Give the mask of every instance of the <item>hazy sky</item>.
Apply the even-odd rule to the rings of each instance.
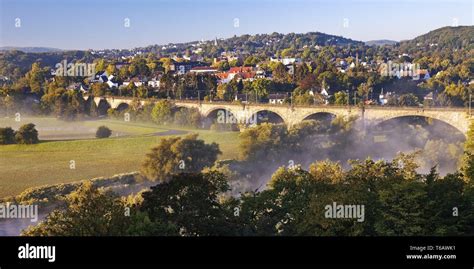
[[[128,48],[173,42],[180,42],[230,37],[235,35],[278,32],[283,33],[295,32],[300,33],[315,31],[338,35],[364,41],[376,39],[387,39],[398,40],[409,39],[440,27],[453,25],[456,21],[460,25],[473,25],[474,17],[474,0],[351,0],[177,0],[35,0],[0,0],[0,46],[43,47],[51,47],[65,49],[75,49]],[[127,17],[130,22],[130,27],[124,27]],[[234,27],[234,19],[238,19],[238,27]],[[345,18],[348,25],[344,27]]]

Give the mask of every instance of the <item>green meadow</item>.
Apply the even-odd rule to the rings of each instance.
[[[30,187],[60,183],[64,183],[104,176],[110,176],[120,173],[135,171],[139,169],[146,153],[164,137],[189,133],[198,133],[200,138],[208,143],[217,142],[222,152],[220,159],[237,158],[238,132],[219,132],[170,126],[158,126],[151,123],[139,123],[114,120],[106,120],[71,122],[65,122],[52,118],[24,118],[19,123],[10,118],[8,119],[0,119],[0,127],[10,126],[16,129],[23,124],[32,122],[37,125],[40,135],[41,143],[33,145],[0,145],[0,197],[15,195]],[[94,139],[95,129],[101,125],[106,125],[113,131],[112,136],[106,139]],[[71,169],[71,164],[75,164],[75,169]]]

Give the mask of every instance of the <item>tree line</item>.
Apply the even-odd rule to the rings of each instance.
[[[48,236],[146,235],[199,236],[374,236],[474,235],[474,212],[473,208],[474,194],[474,160],[471,129],[465,151],[462,168],[455,172],[441,177],[433,166],[429,172],[424,174],[417,172],[418,165],[413,154],[400,154],[390,161],[368,159],[351,161],[346,169],[338,162],[327,160],[314,161],[305,170],[301,165],[291,164],[278,167],[267,180],[266,187],[234,193],[233,168],[219,166],[216,161],[220,151],[217,143],[207,144],[195,135],[164,139],[146,155],[140,174],[143,178],[157,182],[156,186],[135,195],[120,197],[93,187],[87,182],[67,197],[65,206],[53,212],[41,223],[24,231],[23,235]],[[365,206],[363,222],[350,218],[328,218],[326,207],[334,203]],[[252,155],[260,151],[256,146],[272,147],[265,142],[253,144],[246,137],[252,137],[252,130],[241,141],[242,158],[252,164],[264,155]],[[253,169],[267,165],[279,152],[269,153],[270,157],[262,159]],[[254,136],[256,141],[262,139]]]

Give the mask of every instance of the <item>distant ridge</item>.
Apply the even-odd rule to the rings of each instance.
[[[61,49],[45,47],[14,47],[7,46],[3,47],[0,47],[0,51],[11,51],[16,50],[21,51],[27,53],[35,53],[54,52],[58,52],[62,51]]]
[[[425,34],[419,36],[413,39],[400,42],[400,46],[403,48],[412,47],[420,47],[433,46],[439,48],[448,48],[452,49],[467,48],[474,44],[474,26],[462,26],[452,27],[448,26],[437,29],[431,31]]]
[[[365,44],[369,46],[379,46],[390,45],[394,45],[400,42],[397,41],[384,39],[380,40],[376,40],[366,41]]]

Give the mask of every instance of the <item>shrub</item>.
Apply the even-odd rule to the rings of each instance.
[[[142,166],[141,173],[143,176],[152,181],[166,181],[172,175],[186,172],[187,173],[199,173],[203,168],[212,166],[221,152],[218,145],[216,143],[206,144],[204,140],[197,139],[198,134],[191,134],[184,137],[174,137],[161,139],[158,145],[152,148],[150,153],[147,153],[145,161]]]
[[[99,126],[96,132],[96,138],[106,138],[110,137],[110,136],[112,132],[108,127],[104,126]]]
[[[15,139],[15,134],[14,130],[10,127],[5,127],[7,128],[0,128],[0,144],[13,144],[16,142]]]
[[[35,144],[39,142],[37,129],[36,131],[35,126],[33,123],[29,123],[22,126],[20,128],[16,133],[15,136],[17,143],[22,144]]]

